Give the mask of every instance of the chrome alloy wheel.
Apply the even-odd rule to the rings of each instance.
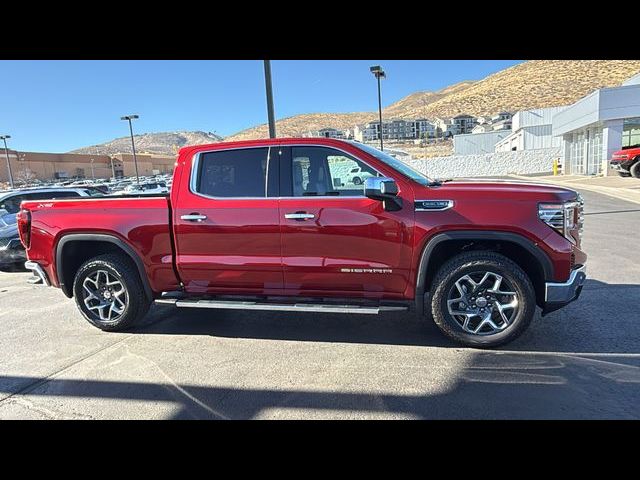
[[[486,271],[466,274],[457,280],[448,293],[447,302],[448,311],[465,332],[478,335],[491,335],[502,331],[508,327],[517,316],[519,303],[517,294],[507,280],[495,273]]]
[[[117,321],[124,312],[126,308],[128,300],[128,293],[121,281],[117,279],[114,275],[104,270],[99,270],[88,275],[83,282],[84,303],[88,310],[98,315],[101,322],[109,323]]]

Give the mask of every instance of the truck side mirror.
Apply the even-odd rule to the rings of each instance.
[[[365,196],[372,199],[383,201],[384,208],[388,211],[396,211],[402,209],[402,199],[398,197],[398,188],[397,184],[393,179],[385,177],[369,177],[365,179]]]

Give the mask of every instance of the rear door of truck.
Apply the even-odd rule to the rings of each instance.
[[[195,153],[192,159],[187,159],[179,185],[174,184],[173,188],[179,188],[174,198],[173,225],[176,248],[176,265],[187,292],[214,294],[234,293],[255,294],[277,294],[283,287],[278,200],[278,146],[251,146],[246,148],[216,149]]]

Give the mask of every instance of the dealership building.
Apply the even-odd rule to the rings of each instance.
[[[552,136],[561,140],[561,155],[565,174],[579,175],[608,174],[607,164],[613,153],[622,148],[640,144],[640,73],[625,81],[620,87],[605,88],[599,89],[552,116]]]
[[[114,177],[118,178],[135,175],[135,167],[132,154],[119,153],[111,155],[102,155],[59,153],[25,152],[9,150],[9,159],[14,180],[19,181],[23,179],[53,180],[74,179],[104,179]],[[146,153],[137,153],[137,160],[139,175],[144,176],[159,174],[172,173],[176,159],[175,155],[162,155]],[[0,183],[9,181],[5,154],[2,150],[0,157]]]

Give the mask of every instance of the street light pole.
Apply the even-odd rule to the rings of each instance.
[[[266,91],[267,108],[268,114],[269,136],[271,138],[276,138],[276,132],[272,88],[271,69],[270,60],[264,60],[265,85]]]
[[[109,157],[111,165],[112,173],[112,177],[115,182],[116,179],[115,170],[113,161],[113,157]]]
[[[94,159],[92,158],[90,159],[92,174],[92,180],[94,180],[95,182],[94,165]]]
[[[13,190],[14,187],[14,182],[11,167],[8,153],[8,149],[6,140],[12,137],[9,135],[2,135],[1,134],[0,139],[3,139],[5,152],[7,167],[10,186]]]
[[[134,136],[132,128],[132,120],[140,118],[138,115],[129,115],[121,117],[121,120],[127,120],[129,123],[131,139],[134,161],[136,176],[136,181],[139,186],[139,182],[140,184],[138,169],[136,153],[135,147]]]
[[[386,74],[382,67],[378,65],[374,66],[370,66],[370,70],[377,79],[378,96],[379,124],[379,130],[380,150],[383,151],[383,130],[382,117],[381,94],[381,79],[386,78]]]

